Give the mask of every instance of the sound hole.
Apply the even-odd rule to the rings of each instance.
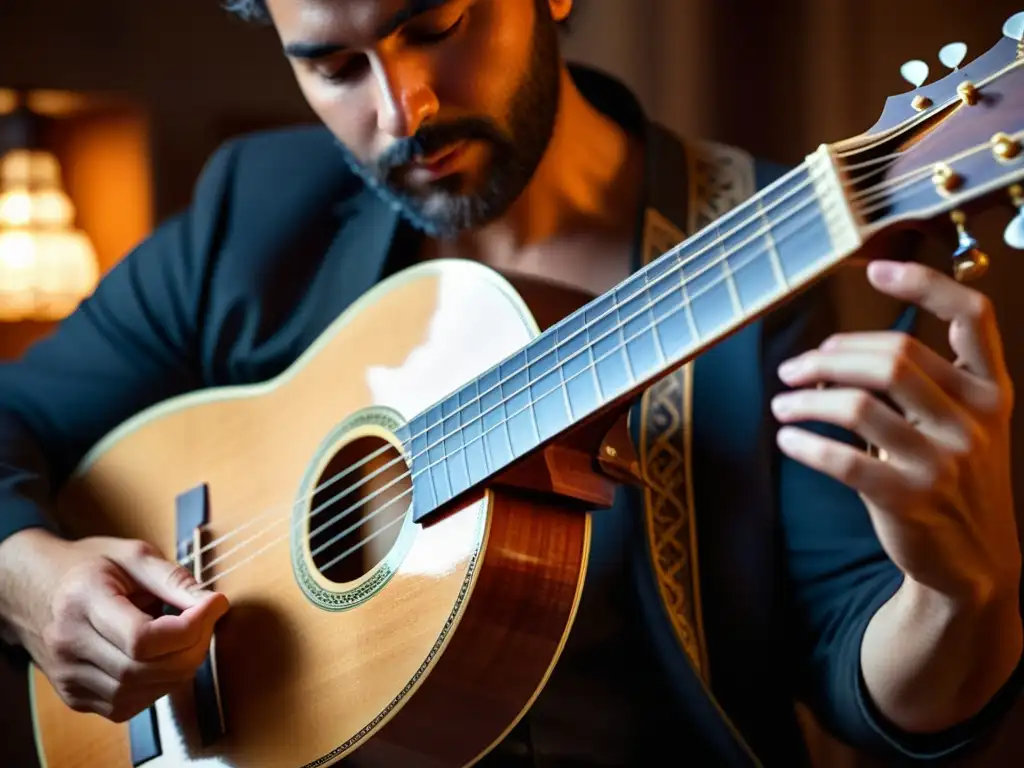
[[[412,482],[402,455],[388,442],[373,435],[350,441],[334,455],[317,481],[308,520],[309,542],[314,564],[324,577],[337,584],[352,581],[366,574],[383,560],[394,545],[402,527],[402,521],[412,500]]]

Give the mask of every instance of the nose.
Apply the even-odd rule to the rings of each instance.
[[[379,97],[377,112],[379,130],[395,138],[402,138],[414,135],[422,123],[436,114],[439,107],[438,99],[430,83],[427,69],[412,57],[392,57],[376,56],[371,59]]]

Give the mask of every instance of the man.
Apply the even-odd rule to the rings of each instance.
[[[94,441],[142,407],[196,388],[263,380],[283,370],[364,289],[407,262],[442,257],[478,260],[500,270],[558,281],[597,295],[642,264],[636,214],[664,192],[652,180],[685,150],[648,121],[626,89],[595,72],[562,63],[556,28],[572,12],[572,0],[235,0],[234,11],[273,22],[300,88],[325,127],[242,138],[221,149],[201,176],[193,205],[129,255],[55,335],[0,371],[1,609],[13,640],[25,646],[71,706],[122,721],[192,674],[227,603],[138,543],[105,540],[63,541],[46,520],[46,500]],[[885,262],[869,270],[875,289],[950,321],[957,368],[901,332],[822,336],[814,299],[805,299],[742,331],[703,356],[694,369],[693,452],[701,562],[691,630],[706,638],[706,649],[694,652],[659,593],[643,521],[652,511],[638,492],[623,491],[615,508],[596,513],[592,563],[577,625],[553,678],[522,723],[483,765],[640,765],[688,759],[697,765],[798,765],[805,759],[791,701],[804,696],[830,729],[857,746],[893,757],[932,759],[977,742],[1020,691],[1020,563],[1009,470],[1011,392],[992,310],[981,295],[927,268]],[[142,590],[184,610],[180,617],[152,618],[124,598]],[[669,198],[662,211],[676,227],[686,226]],[[885,459],[864,452],[860,440],[886,450]]]

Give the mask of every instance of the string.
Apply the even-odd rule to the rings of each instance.
[[[258,515],[215,540],[210,542],[192,555],[196,556],[218,545],[229,538],[244,530],[273,511],[269,510],[262,515]],[[336,475],[313,492],[327,487],[337,482],[366,463],[387,450],[389,446],[385,445],[342,472]],[[900,133],[905,132],[950,105],[958,101],[958,97],[951,97],[946,103],[935,108],[921,113],[913,120],[900,126]],[[893,162],[901,157],[902,153],[897,152],[887,155],[870,159],[857,164],[844,166],[847,172],[873,166],[885,162]],[[754,199],[745,202],[736,210],[740,211],[752,205],[767,192],[800,171],[803,165],[785,175],[776,182],[768,187]],[[840,158],[863,152],[880,145],[886,141],[884,135],[865,146],[857,147],[837,153]],[[997,79],[1007,72],[1023,63],[1020,61],[1015,61],[980,82],[979,88]],[[845,184],[847,186],[854,186],[870,177],[873,174],[865,174]],[[671,250],[668,254],[673,254],[686,245],[685,241]],[[519,374],[521,369],[493,386],[501,386],[506,380]],[[432,423],[422,432],[408,439],[413,439],[437,425]],[[475,398],[479,399],[495,388],[493,387]],[[891,180],[878,186],[883,188],[895,180]],[[806,183],[793,190],[790,194],[797,191],[807,184]],[[470,401],[459,409],[472,405],[474,401]],[[786,198],[784,197],[769,207],[773,207]],[[188,557],[182,564],[189,562],[192,557]],[[689,260],[701,255],[700,251]],[[875,210],[881,206],[876,206],[869,210]],[[738,229],[745,225],[745,222],[735,229]],[[593,322],[602,319],[603,315]],[[618,310],[618,304],[613,309]],[[718,244],[716,240],[712,245]],[[587,328],[581,328],[579,332]],[[447,439],[447,435],[441,439]]]
[[[940,113],[950,106],[961,102],[962,98],[958,94],[951,96],[944,102],[922,111],[910,120],[900,123],[897,130],[893,135],[906,133],[911,129]],[[974,84],[979,91],[989,84],[999,79],[1014,69],[1024,65],[1024,59],[1018,58]],[[837,152],[837,156],[843,158],[857,154],[880,145],[887,140],[886,134],[883,134],[864,147],[856,146]],[[884,158],[876,158],[861,164],[866,165]],[[900,153],[894,153],[885,157],[898,157]],[[846,167],[852,169],[858,166]]]
[[[397,457],[390,462],[377,470],[373,473],[348,487],[312,510],[308,518],[312,519],[320,511],[328,507],[338,500],[354,490],[369,482],[382,472],[389,468],[403,459],[403,457]],[[314,495],[320,491],[325,489],[336,483],[346,476],[382,453],[387,451],[391,446],[384,445],[364,458],[320,485],[305,497],[298,499],[296,503],[300,503],[306,501],[312,495]],[[771,227],[758,231],[741,244],[735,247],[733,251],[725,254],[717,260],[704,267],[700,272],[694,274],[683,283],[683,288],[688,283],[695,279],[708,270],[719,264],[721,260],[727,257],[744,246],[748,242],[764,235]],[[211,568],[251,542],[253,540],[259,537],[269,529],[264,529],[248,539],[244,540],[235,546],[221,554],[207,564],[203,569]],[[645,288],[656,285],[662,279],[666,278],[676,272],[679,268],[692,261],[707,250],[707,248],[692,256],[687,260],[666,271],[666,273],[653,282],[648,284]],[[326,523],[321,525],[309,533],[310,537],[316,536],[324,530],[332,525],[350,512],[352,508],[343,511]],[[394,479],[386,486],[378,490],[370,496],[361,500],[356,506],[360,506],[370,501],[389,487],[405,477],[405,476]],[[553,351],[557,350],[558,346],[563,345],[576,335],[584,330],[588,330],[590,326],[609,314],[614,310],[609,310],[601,315],[587,326],[559,343]],[[532,380],[525,385],[521,389],[514,393],[504,400],[474,419],[474,421],[484,417],[493,409],[503,404],[508,400],[534,383]],[[234,532],[229,532],[217,540],[206,545],[203,549],[199,551],[199,554],[210,549],[217,544],[234,535]],[[791,216],[802,208],[816,201],[817,197],[812,197],[805,199],[803,203],[787,213]],[[425,452],[436,446],[439,443],[450,437],[450,434],[443,436],[436,442],[412,457],[413,461]],[[744,224],[741,224],[725,235],[717,239],[709,248],[723,240],[730,234],[741,229]],[[812,182],[808,181],[786,196],[777,201],[773,205],[781,203],[798,190]],[[518,371],[511,374],[499,383],[499,385],[523,371],[523,368]],[[338,537],[335,538],[323,545],[322,549],[334,542]],[[634,314],[640,314],[651,307],[647,306]],[[754,254],[756,257],[765,251],[763,249]],[[707,289],[708,290],[715,287],[716,283],[711,284]],[[271,528],[276,527],[282,520],[269,527]],[[483,437],[493,429],[493,427],[484,433]],[[586,350],[581,350],[573,354],[580,354]],[[434,465],[430,465],[421,472],[429,469]],[[628,301],[640,292],[626,299]],[[427,429],[417,434],[417,436],[424,433]],[[781,223],[785,218],[775,223],[776,224]],[[680,309],[685,308],[689,304],[685,304]],[[605,337],[600,337],[595,341],[599,341]],[[441,461],[448,457],[443,457],[437,461]],[[192,557],[188,557],[185,562],[188,562]],[[694,299],[699,298],[699,295],[692,297]],[[633,316],[625,320],[627,323]],[[492,386],[491,390],[487,390],[483,394],[494,389]],[[785,181],[785,176],[779,182]],[[613,349],[608,354],[617,351]],[[453,413],[445,418],[450,418]],[[319,550],[313,553],[315,554],[319,553]],[[611,333],[616,331],[614,330],[608,332]],[[749,219],[744,223],[749,223]],[[565,362],[573,357],[569,357]],[[606,332],[605,336],[609,335]],[[430,426],[437,426],[435,424]],[[472,404],[472,402],[466,404]]]
[[[622,301],[618,302],[610,309],[602,313],[569,336],[561,340],[555,347],[533,362],[534,363],[553,353],[580,334],[589,331],[591,327],[602,320],[613,312],[618,310],[622,304],[627,302],[638,296],[640,292],[657,283],[643,284],[640,289]],[[738,226],[715,239],[704,248],[690,256],[684,261],[677,264],[658,279],[666,278],[673,274],[676,270],[685,266],[705,253],[711,248],[721,244],[729,236],[750,223],[756,217],[752,217],[742,221]],[[390,445],[385,445],[372,452],[338,474],[310,493],[315,493],[328,487],[360,468],[389,449]],[[459,413],[466,408],[473,405],[491,392],[524,371],[525,366],[510,374],[479,394],[472,400],[465,403],[452,413],[446,416],[441,420],[446,420]],[[770,206],[766,206],[760,216],[779,205],[801,190],[813,183],[813,177],[797,186],[784,196],[773,202]],[[206,544],[194,554],[198,555],[216,546],[224,541],[242,528],[252,524],[252,519],[250,521],[231,532],[226,533],[217,539]],[[805,169],[803,164],[781,177],[776,182],[765,189],[762,195],[775,188]],[[410,442],[425,434],[431,429],[437,426],[438,422],[433,422],[419,432],[412,435],[403,442]],[[665,253],[664,259],[675,255],[691,241],[681,243]],[[739,212],[757,201],[748,201],[735,210]],[[191,555],[181,562],[184,565],[191,561]],[[493,408],[476,418],[482,419]],[[807,203],[813,202],[817,199],[813,197]],[[257,519],[271,513],[269,512],[257,517]],[[361,483],[368,482],[369,478],[365,478]],[[554,332],[556,328],[551,328],[548,332]],[[442,440],[446,439],[451,435],[445,435]],[[414,461],[418,454],[410,459]],[[563,322],[570,320],[570,316]],[[613,291],[617,290],[619,286],[617,286]],[[426,450],[434,446],[430,445]],[[356,485],[353,489],[360,486]]]
[[[646,283],[637,291],[585,324],[575,332],[563,339],[550,350],[529,364],[535,364],[548,355],[555,353],[566,344],[581,333],[589,332],[590,328],[637,296],[643,291],[655,286],[661,281],[671,276],[680,269],[698,258],[712,248],[723,243],[725,239],[753,221],[754,216],[745,220],[724,235],[720,235],[705,247],[676,264],[653,282]],[[385,444],[322,484],[315,488],[304,498],[297,500],[297,503],[307,500],[311,496],[329,487],[363,466],[391,448],[389,444]],[[499,387],[525,370],[525,366],[510,374],[442,419],[447,420],[480,400],[490,392]],[[360,480],[325,503],[329,505],[339,498],[360,487],[371,480],[378,474],[398,462],[404,460],[402,456],[394,458],[389,464],[379,468],[372,474]],[[207,544],[181,561],[183,565],[190,563],[194,557],[211,549],[234,535],[243,527],[248,527],[253,522],[251,521]],[[801,190],[813,183],[813,176],[777,200],[770,205],[764,207],[764,212],[768,211],[781,204]],[[765,192],[769,191],[803,170],[802,165],[783,176],[773,185],[766,188]],[[482,419],[495,408],[504,405],[508,398],[504,399],[476,417],[462,428]],[[410,442],[416,438],[425,434],[431,429],[437,426],[438,422],[434,422],[402,442]],[[412,456],[409,460],[413,461],[424,453],[452,435],[446,434],[436,442],[428,446],[422,451]],[[221,560],[252,539],[250,538],[214,559],[207,567]],[[812,195],[803,202],[800,206],[789,212],[789,216],[799,209],[817,201],[817,197]],[[706,266],[699,272],[694,274],[690,279],[695,279],[708,270],[718,265],[719,261],[715,261]],[[683,242],[664,254],[666,258],[677,254],[687,243]],[[563,363],[581,353],[586,349],[577,352]],[[264,517],[272,511],[257,516],[257,519]],[[315,536],[319,529],[310,533]],[[761,235],[765,234],[765,230],[758,233]],[[731,254],[723,254],[722,258],[726,257]],[[254,539],[262,534],[257,533]],[[553,327],[549,332],[555,332]],[[518,392],[508,397],[514,397]],[[531,382],[524,386],[531,386]],[[763,212],[758,215],[763,217]],[[749,239],[755,239],[757,235]]]
[[[361,480],[335,495],[311,510],[308,516],[295,521],[288,531],[277,537],[244,559],[218,574],[215,578],[222,578],[289,536],[306,520],[311,519],[329,507],[336,501],[367,482],[392,465],[404,459],[398,457]],[[565,380],[566,384],[577,376],[589,373],[603,360],[622,349],[638,336],[650,330],[660,322],[676,313],[687,308],[706,291],[722,284],[726,280],[722,279],[711,283],[698,293],[693,294],[690,299],[657,319],[652,324],[633,335],[623,343],[611,349]],[[336,523],[356,509],[368,504],[397,482],[411,476],[414,478],[449,456],[445,455],[429,466],[415,473],[407,471],[339,513],[309,533],[310,539]],[[315,556],[328,547],[375,517],[411,491],[411,487],[387,501],[377,509],[357,521],[312,551],[310,555]],[[200,572],[206,572],[235,552],[291,518],[282,516],[274,523],[203,565]],[[320,571],[325,571],[342,557],[364,546],[363,541],[368,542],[395,523],[405,521],[403,516],[391,522],[348,550],[335,558],[331,562],[320,567]],[[752,253],[747,260],[737,265],[733,270],[736,272],[766,250],[767,248]],[[532,405],[538,400],[554,391],[552,388],[507,418],[510,419]],[[315,489],[310,493],[297,499],[294,506],[305,502],[319,491]],[[499,424],[476,437],[471,442],[481,439]],[[201,588],[207,586],[216,579],[212,578],[200,583]],[[813,215],[804,218],[808,220],[818,217]],[[649,304],[642,312],[652,309]],[[317,487],[322,488],[327,486],[329,482]]]
[[[406,474],[394,480],[386,486],[385,487],[380,489],[369,497],[361,500],[361,501],[352,507],[351,507],[340,514],[327,523],[321,526],[312,534],[310,535],[314,535],[318,532],[323,530],[331,525],[339,519],[345,516],[354,509],[359,507],[370,501],[376,496],[385,491],[389,487],[400,480],[407,476],[410,473],[406,473]],[[333,499],[329,500],[322,505],[317,510],[313,510],[313,511],[310,516],[311,517],[317,513],[317,511],[322,511],[322,509],[329,506],[336,500],[341,496],[343,496],[347,493],[350,492],[351,489],[344,491],[333,498]],[[249,541],[251,541],[251,539],[250,539],[240,545],[239,546],[234,548],[220,557],[216,560],[207,565],[203,570],[207,570],[205,569],[211,567],[217,562],[224,559],[225,558],[231,553],[235,551],[245,544]],[[378,474],[389,466],[394,465],[392,464],[396,463],[401,460],[401,456],[399,458],[394,460],[388,465],[382,468],[376,472],[368,478],[365,478],[362,482],[358,483],[355,487],[369,481],[374,475]],[[344,537],[342,536],[347,535],[347,533],[342,533],[344,534],[340,534],[330,541],[323,545],[322,546],[318,551],[323,550],[321,549],[325,548],[338,539]],[[414,477],[424,471],[425,471],[440,462],[449,457],[446,456],[439,459],[433,464],[422,470],[421,470],[414,475]],[[919,171],[915,171],[917,172],[912,172],[908,174],[906,174],[906,177],[916,176],[917,175],[921,175]],[[673,311],[678,311],[686,308],[689,304],[689,302],[687,302],[687,303],[680,307]],[[866,191],[865,193],[860,196],[863,197],[867,197],[871,196],[872,193],[870,191]],[[722,282],[722,280],[720,280],[716,282],[718,283],[714,283],[706,288],[705,290],[709,290],[714,287],[715,284]],[[603,357],[601,358],[607,357],[607,354],[612,354],[618,350],[618,348],[611,350]],[[719,258],[718,262],[715,263],[717,263],[721,261],[729,255],[730,254],[723,254],[723,256]],[[366,521],[364,520],[360,522],[355,524],[352,529],[349,529],[349,531],[362,524],[362,523]],[[641,310],[640,311],[640,312],[647,311],[650,307],[648,306]],[[531,407],[529,406],[533,403],[529,404],[519,411],[520,412],[526,408],[527,407]],[[447,438],[447,436],[441,438],[438,442],[442,442],[443,440]],[[254,538],[258,538],[263,532],[257,534]],[[788,215],[792,215],[796,211],[790,211]],[[644,333],[649,329],[645,329],[639,333]],[[393,503],[393,502],[398,499],[394,499],[390,502],[388,502],[388,504]],[[374,513],[375,514],[376,514],[383,510],[383,508]],[[544,396],[550,393],[549,392],[545,392],[543,396]],[[741,268],[746,264],[741,264],[739,268]],[[588,371],[586,370],[588,369],[584,369],[584,371],[579,372],[581,373]],[[595,366],[597,362],[600,362],[600,360],[596,361],[595,362]],[[324,483],[325,486],[329,484],[330,483]],[[755,255],[759,255],[757,254],[753,254],[751,258]],[[708,269],[709,268],[714,265],[709,265]],[[628,341],[624,343],[626,344],[630,343]],[[758,252],[759,253],[763,252],[763,250]],[[692,298],[697,298],[697,295]],[[530,384],[525,385],[530,387]],[[969,152],[965,153],[963,154],[969,154]],[[275,525],[270,527],[276,527],[276,525]],[[483,438],[483,435],[479,436]],[[474,438],[474,442],[475,440],[477,438]],[[635,314],[639,314],[639,311],[638,313]],[[660,322],[660,319],[659,321],[656,322]],[[429,446],[428,449],[426,450],[429,450]],[[553,391],[555,390],[550,390]],[[515,415],[514,413],[513,416]],[[512,417],[507,417],[510,418]],[[489,429],[488,432],[490,431]],[[387,447],[386,445],[385,448]],[[315,490],[314,493],[316,492]]]
[[[587,323],[575,332],[561,341],[552,349],[533,362],[534,363],[553,353],[584,331],[589,332],[590,328],[640,294],[640,292],[656,284],[661,280],[670,276],[679,269],[698,258],[712,248],[722,244],[728,237],[753,221],[755,217],[751,217],[740,222],[736,227],[715,239],[702,249],[691,255],[683,261],[678,263],[655,281],[644,285],[636,292],[619,301],[615,305]],[[315,489],[310,493],[314,494],[336,483],[389,449],[390,445],[383,445]],[[210,542],[182,561],[183,565],[191,561],[193,556],[206,552],[249,526],[254,522],[270,514],[274,510],[269,510],[265,513],[257,516],[246,523]],[[737,213],[758,203],[766,193],[779,186],[804,169],[805,163],[781,177],[775,182],[767,187],[755,198],[747,201],[733,211]],[[508,375],[471,400],[463,404],[455,411],[443,417],[442,421],[448,419],[474,404],[492,391],[516,376],[524,370],[525,366]],[[808,180],[798,185],[768,206],[763,206],[758,216],[763,217],[765,213],[773,209],[806,187],[813,183],[814,179],[811,175]],[[665,258],[675,255],[694,240],[690,239],[676,246],[665,254]],[[437,426],[439,422],[428,424],[424,429],[408,438],[409,442],[422,435]],[[376,475],[370,475],[338,496],[342,496],[372,479]],[[503,400],[473,420],[481,419],[497,407],[506,404]],[[699,273],[692,275],[694,279],[719,263],[715,261]],[[384,467],[380,468],[376,474],[386,469],[401,460],[400,456]],[[805,201],[805,205],[813,202],[818,198],[813,198]],[[423,450],[428,451],[438,443],[434,443]],[[445,435],[437,442],[442,442],[451,435]],[[413,462],[423,452],[412,457]],[[237,550],[234,548],[224,555]],[[723,254],[724,258],[731,254]],[[852,182],[846,182],[847,187]],[[765,231],[758,233],[764,235]]]
[[[388,485],[383,488],[379,489],[371,496],[362,500],[349,508],[318,529],[316,530],[321,531],[328,527],[338,520],[345,516],[358,507],[363,505],[369,501],[374,497],[385,491],[389,487],[410,474],[408,472],[403,475],[391,481]],[[690,306],[695,299],[704,292],[724,282],[729,277],[725,277],[716,281],[697,294],[692,297],[689,301],[685,301],[682,306],[674,308],[665,317],[675,313],[675,312],[683,310]],[[631,340],[637,336],[647,332],[653,328],[664,319],[664,317],[657,320],[648,327],[640,331],[628,340],[627,340],[621,345],[611,350],[600,358],[603,359],[609,355],[613,354],[629,344]],[[350,532],[364,523],[369,519],[369,517],[361,520],[345,531],[337,535],[329,541],[321,546],[314,554],[318,553],[336,541],[342,538]],[[706,267],[701,271],[704,271],[720,263],[737,250],[742,247],[742,244],[736,247],[731,253],[725,253],[721,256],[717,258],[717,260],[713,262]],[[909,186],[911,182],[909,183],[904,180],[913,177],[922,175],[921,169],[916,170],[904,175],[904,177],[897,177],[897,179],[904,178],[903,186]],[[355,487],[369,481],[373,477],[388,467],[401,460],[401,456],[400,458],[394,460],[388,465],[378,470],[368,478],[366,478],[358,484]],[[390,500],[385,507],[380,508],[370,515],[370,517],[375,516],[381,512],[389,505],[393,503],[408,493],[408,490],[401,494],[396,498]],[[413,474],[414,479],[418,475],[428,470],[440,462],[445,460],[448,456],[444,456],[425,468]],[[789,211],[783,221],[793,215],[814,200],[806,201],[793,210]],[[868,198],[878,194],[878,189],[873,190],[868,190],[853,199]],[[226,553],[216,560],[203,567],[204,572],[208,568],[212,567],[215,563],[221,560],[233,551],[237,551],[238,547],[232,549],[229,553]],[[740,269],[747,264],[757,255],[764,252],[764,248],[756,253],[751,255],[746,261],[736,267],[735,270]],[[342,496],[349,492],[352,489],[349,489],[336,496],[335,499],[330,500],[324,504],[321,508],[329,506],[340,496]],[[398,518],[397,520],[390,523],[385,528],[378,531],[370,537],[371,539],[377,535],[378,535],[391,526],[394,522],[401,522],[402,518]],[[592,366],[588,366],[573,376],[588,372],[588,370],[592,367],[599,363],[600,359],[593,362]],[[635,314],[639,314],[651,309],[654,303],[650,303],[645,307]],[[695,275],[692,277],[683,281],[682,285],[684,286],[689,282],[696,278],[699,275]],[[534,401],[521,408],[517,413],[521,412],[527,408],[532,406]],[[344,553],[333,559],[332,563],[348,555]],[[968,150],[961,153],[961,156],[967,156],[973,151],[978,151],[976,150]],[[543,393],[540,397],[545,396],[556,390],[553,389],[548,392]],[[444,436],[438,440],[438,443],[442,442],[449,436]],[[656,279],[660,280],[672,272],[667,272],[666,275],[663,275]],[[487,434],[485,431],[484,435],[479,436],[479,438],[475,438],[469,443],[471,443]],[[608,332],[610,333],[622,330],[621,327]],[[747,240],[753,239],[763,233],[756,234]],[[835,215],[835,206],[833,205],[832,215]],[[647,288],[656,283],[651,283],[644,287]],[[530,382],[523,387],[525,388],[531,386]],[[675,271],[680,265],[678,265],[670,271]],[[337,480],[338,476],[332,478],[332,482]],[[924,176],[928,173],[927,169],[924,169]],[[506,420],[512,418],[515,414],[506,418]],[[311,517],[316,513],[315,509],[310,516]],[[248,523],[244,526],[240,526],[240,528],[247,527]],[[361,545],[355,545],[357,550]],[[329,563],[324,569],[330,567]],[[507,400],[499,404],[505,404]],[[325,483],[323,487],[331,483]],[[433,446],[428,446],[427,450]],[[416,456],[422,455],[422,452]],[[257,534],[257,537],[263,534]],[[234,569],[234,568],[228,570],[228,572]],[[509,397],[514,397],[514,394]],[[311,536],[316,534],[314,532]],[[876,186],[882,186],[881,184]],[[543,375],[547,375],[547,371],[546,373]],[[444,418],[450,418],[450,416]],[[259,552],[254,554],[259,554]],[[221,574],[222,576],[226,574]],[[365,540],[369,541],[370,539]]]

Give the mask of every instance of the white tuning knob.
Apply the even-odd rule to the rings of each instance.
[[[967,51],[967,46],[961,42],[955,42],[947,45],[942,48],[939,53],[939,58],[943,65],[952,70],[956,70],[966,57]]]
[[[1024,192],[1019,185],[1014,185],[1009,190],[1009,194],[1014,207],[1017,208],[1017,214],[1009,223],[1004,232],[1004,240],[1009,247],[1019,250],[1024,250]]]
[[[1003,33],[1005,36],[1020,42],[1024,39],[1024,12],[1020,12],[1010,17],[1005,23],[1003,27]]]
[[[913,60],[904,63],[900,69],[902,77],[917,88],[925,83],[929,74],[929,68],[926,62],[919,60]]]
[[[1010,247],[1019,250],[1024,250],[1024,214],[1018,214],[1015,218],[1011,220],[1004,232],[1004,241]]]

